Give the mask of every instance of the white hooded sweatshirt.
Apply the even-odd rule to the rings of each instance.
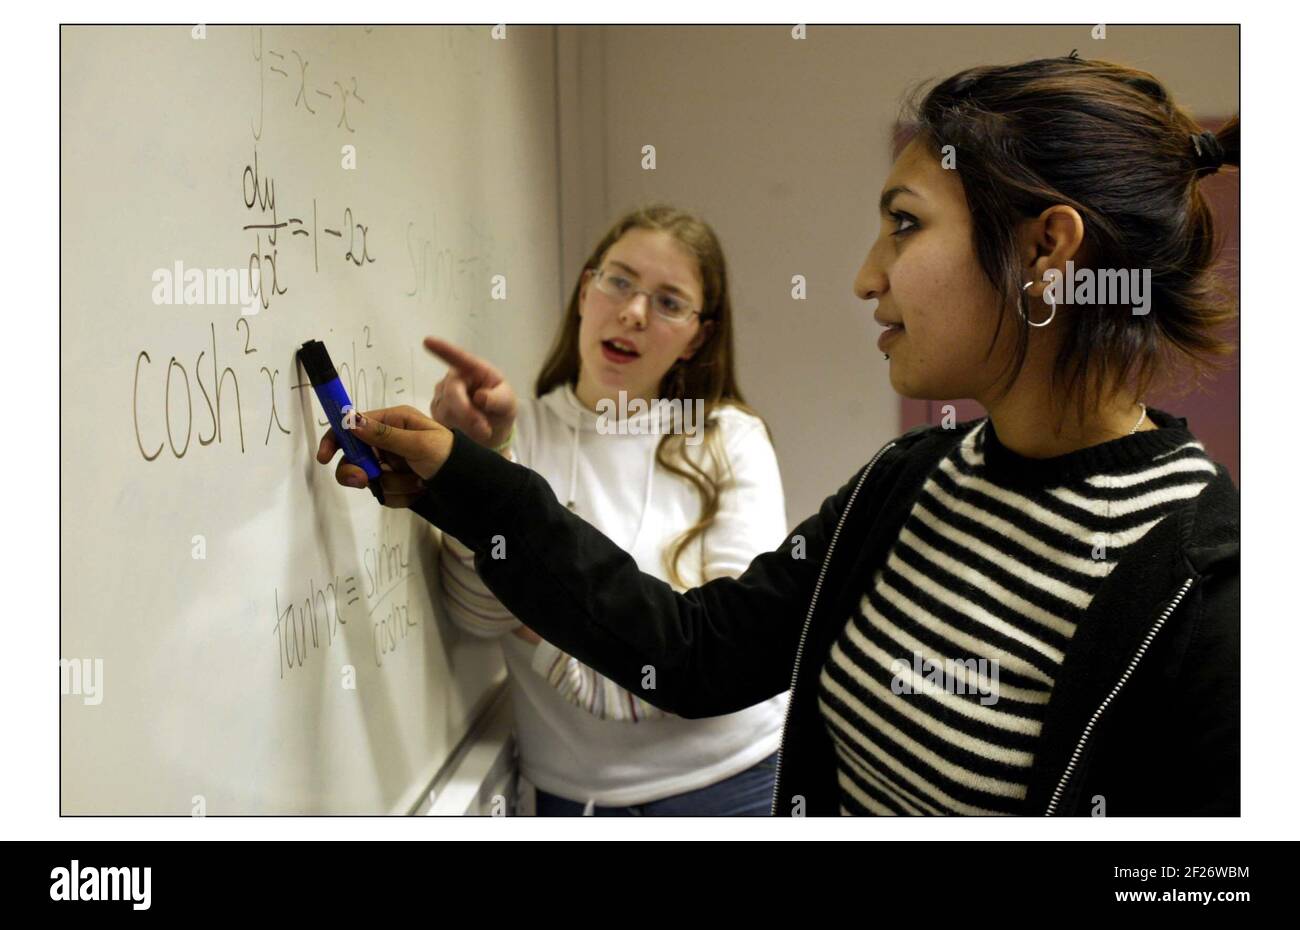
[[[603,806],[642,804],[712,785],[755,764],[777,750],[787,697],[784,693],[740,712],[692,721],[659,711],[545,641],[533,645],[510,633],[521,625],[493,596],[474,571],[472,552],[450,537],[444,539],[441,573],[448,606],[455,623],[474,634],[500,637],[509,672],[522,775],[538,788],[567,799]],[[700,517],[700,498],[692,484],[655,464],[655,451],[661,438],[657,409],[619,419],[617,412],[604,418],[584,407],[567,384],[539,399],[521,399],[511,457],[546,478],[558,498],[634,557],[641,570],[669,582],[664,551]],[[731,473],[722,488],[716,521],[687,548],[676,567],[688,589],[715,577],[740,575],[757,554],[778,547],[787,533],[782,485],[775,454],[762,421],[734,406],[714,410]],[[703,461],[704,443],[685,447],[695,461]]]

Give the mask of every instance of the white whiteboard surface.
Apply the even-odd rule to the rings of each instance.
[[[308,338],[324,340],[355,403],[361,408],[407,403],[425,410],[443,366],[422,351],[421,337],[437,333],[494,359],[520,387],[530,385],[559,318],[554,31],[516,27],[495,41],[486,27],[209,27],[200,39],[187,27],[63,27],[61,34],[61,658],[103,670],[98,693],[61,697],[61,808],[67,814],[405,813],[410,810],[505,676],[498,648],[451,627],[437,591],[436,535],[425,522],[334,483],[333,471],[314,462],[322,414],[293,353]],[[252,254],[263,256],[257,313],[229,304],[156,304],[157,269],[247,269]],[[356,169],[342,167],[345,145],[355,146]],[[504,276],[505,300],[491,295],[495,275]]]

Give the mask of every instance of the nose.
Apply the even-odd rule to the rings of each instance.
[[[874,244],[872,248],[868,253],[855,278],[854,285],[854,293],[859,299],[866,300],[878,299],[888,290],[888,280],[882,264],[877,258],[877,249]]]
[[[649,307],[650,295],[643,293],[635,293],[627,302],[621,310],[619,315],[620,321],[625,325],[633,326],[639,329],[645,329]]]

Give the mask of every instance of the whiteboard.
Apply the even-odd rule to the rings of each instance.
[[[425,410],[443,367],[420,346],[422,336],[438,333],[492,358],[520,385],[530,383],[558,324],[560,290],[553,30],[511,27],[503,40],[481,27],[212,27],[197,35],[190,27],[63,27],[61,36],[61,808],[66,814],[402,813],[411,809],[505,679],[498,647],[452,628],[438,594],[436,530],[408,512],[381,508],[368,493],[341,488],[314,458],[324,419],[294,354],[305,339],[324,340],[352,400],[361,408],[407,403]]]

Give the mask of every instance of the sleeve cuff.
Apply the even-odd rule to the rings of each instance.
[[[529,479],[529,470],[476,443],[458,429],[452,428],[453,440],[450,456],[426,486],[424,494],[409,506],[411,510],[476,552],[488,544],[493,534],[503,532],[513,499]]]

